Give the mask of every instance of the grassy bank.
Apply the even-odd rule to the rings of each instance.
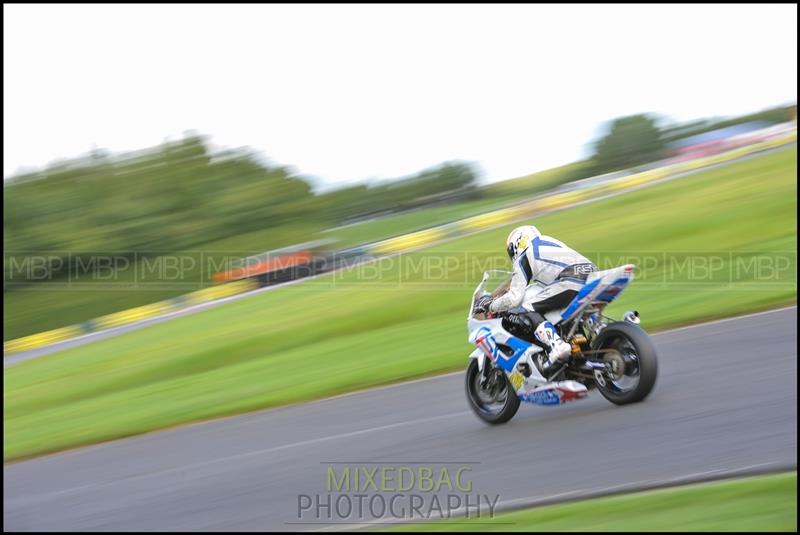
[[[188,252],[173,252],[183,258],[180,279],[176,280],[165,258],[150,252],[147,262],[128,262],[123,259],[112,264],[117,268],[111,276],[104,269],[98,272],[104,279],[93,280],[88,276],[79,277],[72,285],[64,278],[10,289],[4,293],[4,340],[9,340],[85,321],[115,312],[179,296],[210,285],[210,272],[218,271],[227,259],[243,257],[315,239],[335,239],[335,248],[346,248],[428,228],[496,209],[546,191],[566,181],[580,177],[585,165],[581,162],[485,186],[479,199],[410,211],[325,231],[311,225],[295,225],[266,229],[199,244]]]
[[[461,368],[469,351],[464,320],[470,294],[484,267],[509,267],[503,248],[509,227],[502,227],[342,273],[333,274],[11,367],[4,372],[4,459],[12,459],[149,431],[185,422],[322,397],[351,390]],[[631,307],[640,310],[645,329],[652,330],[794,302],[796,298],[796,151],[789,149],[536,219],[541,231],[558,237],[598,262],[603,269],[631,260],[641,267],[633,284],[610,309],[610,315]],[[766,259],[776,267],[773,278],[755,263]],[[298,362],[303,362],[302,371],[292,376]]]
[[[797,472],[790,473],[679,487],[542,507],[499,514],[492,518],[486,516],[470,519],[461,518],[443,520],[437,523],[411,524],[393,527],[392,531],[478,531],[483,532],[506,531],[543,532],[564,531],[604,531],[608,532],[667,531],[786,531],[793,532],[797,530]]]

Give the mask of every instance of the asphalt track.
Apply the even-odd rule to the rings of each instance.
[[[469,465],[464,480],[472,483],[470,495],[486,494],[502,508],[668,482],[797,465],[797,308],[789,308],[654,334],[660,360],[660,374],[652,395],[642,403],[623,407],[612,405],[595,392],[585,400],[553,408],[523,405],[514,420],[498,428],[484,425],[467,409],[461,373],[364,391],[330,399],[207,422],[98,445],[4,466],[4,530],[311,530],[371,521],[370,515],[326,518],[326,509],[299,512],[300,494],[327,496],[327,469],[354,466],[430,467],[435,471]]]

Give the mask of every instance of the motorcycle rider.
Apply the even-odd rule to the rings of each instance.
[[[571,345],[562,339],[550,321],[546,320],[543,314],[551,310],[563,308],[573,299],[585,282],[587,275],[598,269],[592,262],[555,238],[543,235],[534,225],[516,227],[509,235],[506,241],[506,250],[513,264],[513,273],[507,291],[498,297],[484,295],[476,305],[476,312],[503,316],[508,325],[509,331],[518,336],[529,339],[531,331],[536,339],[548,352],[548,364],[542,372],[546,377],[571,355]],[[530,287],[534,287],[538,290],[530,300],[527,309],[520,307]]]

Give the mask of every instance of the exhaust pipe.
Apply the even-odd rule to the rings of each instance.
[[[626,311],[623,316],[623,320],[635,324],[639,324],[640,322],[639,312],[634,310],[635,311]]]

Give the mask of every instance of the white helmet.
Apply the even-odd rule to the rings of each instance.
[[[529,225],[516,227],[509,235],[506,242],[506,249],[510,259],[514,261],[518,255],[522,253],[535,238],[541,236],[541,234],[535,226]]]

